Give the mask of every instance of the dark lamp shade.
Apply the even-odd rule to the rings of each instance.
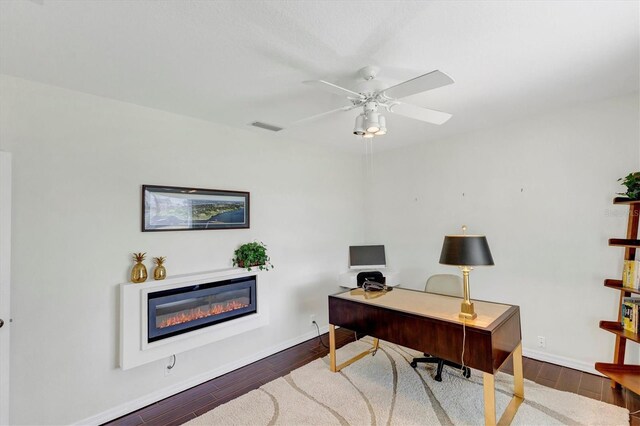
[[[463,235],[455,235],[453,236],[445,236],[443,244],[439,263],[442,264],[460,266],[470,266],[495,265],[485,236]]]

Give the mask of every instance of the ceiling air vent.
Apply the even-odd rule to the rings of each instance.
[[[257,121],[250,123],[251,127],[252,126],[271,131],[276,132],[283,130],[283,128],[274,125],[261,122]]]

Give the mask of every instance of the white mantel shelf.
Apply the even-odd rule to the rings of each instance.
[[[267,298],[269,294],[265,290],[265,274],[240,268],[229,268],[218,270],[171,276],[161,281],[152,280],[138,284],[128,282],[120,284],[120,367],[125,370],[174,355],[194,348],[218,341],[267,325],[269,321]],[[151,343],[147,343],[147,293],[237,278],[256,275],[257,313],[249,315]]]

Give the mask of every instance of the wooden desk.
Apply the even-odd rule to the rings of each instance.
[[[513,357],[514,381],[514,396],[498,424],[509,424],[524,399],[521,336],[519,307],[515,306],[479,301],[474,301],[475,310],[479,317],[473,320],[462,320],[458,318],[461,299],[452,297],[399,288],[395,288],[390,292],[366,293],[362,289],[348,290],[329,297],[330,369],[335,372],[373,352],[378,347],[378,338],[457,363],[461,363],[463,344],[463,325],[465,336],[465,354],[464,365],[483,372],[485,424],[496,425],[494,375],[511,354]],[[374,344],[372,348],[337,366],[335,352],[335,325],[374,337]]]

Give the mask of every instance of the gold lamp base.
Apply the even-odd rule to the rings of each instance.
[[[459,314],[459,319],[466,319],[471,320],[476,319],[477,315],[474,310],[474,305],[469,299],[469,272],[473,269],[467,266],[463,266],[461,269],[463,273],[463,281],[464,299],[461,305],[461,311]]]
[[[459,318],[462,319],[466,319],[471,320],[476,319],[477,315],[474,310],[474,306],[472,302],[466,300],[461,303],[461,311],[459,314]]]

